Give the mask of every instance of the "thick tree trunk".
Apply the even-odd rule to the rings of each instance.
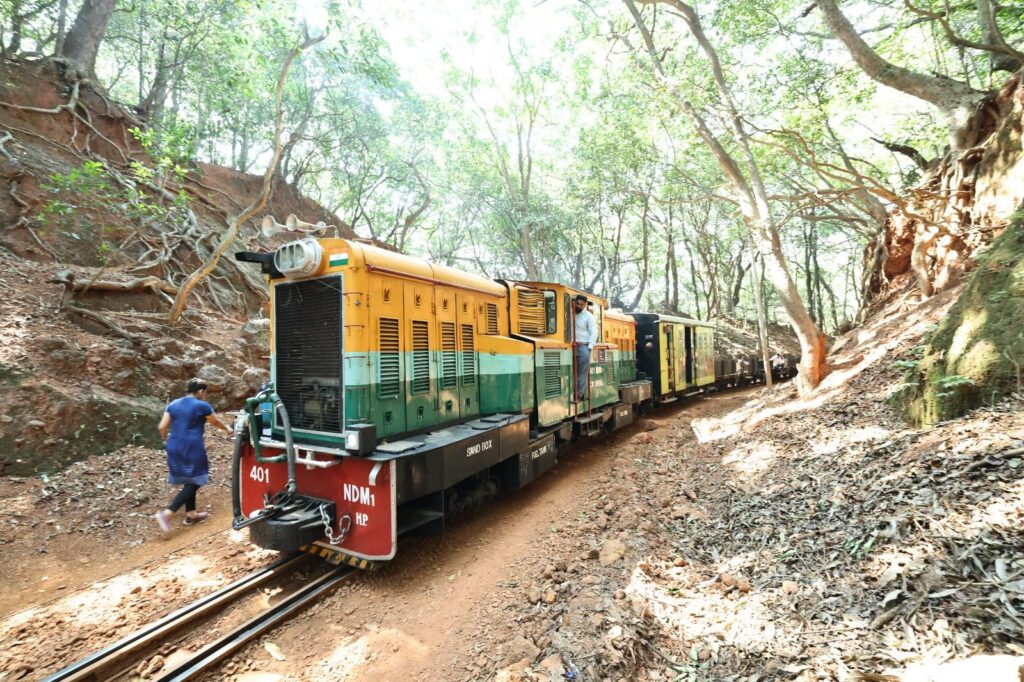
[[[704,119],[689,101],[669,82],[670,91],[686,114],[690,117],[699,136],[712,153],[730,184],[752,236],[756,252],[763,258],[766,276],[776,290],[801,345],[801,364],[797,387],[802,395],[810,393],[828,372],[824,337],[811,318],[786,265],[778,232],[771,215],[767,194],[740,115],[729,88],[716,51],[703,31],[699,17],[693,7],[679,0],[640,0],[645,4],[668,4],[679,12],[708,59],[718,92],[727,110],[726,116],[750,177],[749,183],[737,163],[710,129]],[[650,32],[632,0],[624,0],[644,38],[646,48],[656,73],[668,82]]]
[[[70,30],[64,40],[62,55],[80,65],[90,79],[95,80],[95,66],[97,54],[116,4],[118,0],[85,0]]]
[[[975,0],[979,23],[982,34],[982,41],[987,44],[1008,47],[995,21],[994,9],[989,0]],[[993,71],[1000,71],[1012,73],[1021,68],[1022,64],[1020,60],[1008,54],[1002,54],[992,53],[990,57]]]
[[[957,133],[974,111],[977,104],[985,97],[985,93],[976,90],[961,82],[948,78],[915,72],[887,61],[866,43],[839,8],[835,0],[817,0],[817,5],[821,10],[826,23],[834,36],[844,44],[855,62],[872,79],[882,84],[918,98],[935,106],[947,117],[954,138],[958,138]]]

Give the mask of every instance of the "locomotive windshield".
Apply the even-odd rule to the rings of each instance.
[[[280,283],[275,286],[274,307],[275,387],[287,411],[293,430],[337,434],[342,432],[344,422],[342,392],[344,388],[342,369],[342,277],[337,275],[315,279]]]

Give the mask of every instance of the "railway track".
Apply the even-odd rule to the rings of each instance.
[[[146,653],[152,651],[178,631],[215,613],[271,579],[285,575],[309,558],[309,554],[297,553],[288,556],[182,608],[45,678],[44,682],[75,682],[110,679],[124,673]],[[204,648],[172,669],[163,671],[157,679],[163,681],[186,680],[211,667],[251,640],[272,628],[332,589],[354,573],[355,569],[338,567],[294,591],[287,597]]]

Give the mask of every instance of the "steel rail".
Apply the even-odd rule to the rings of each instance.
[[[339,566],[307,585],[297,590],[283,600],[206,647],[191,658],[156,678],[156,682],[178,682],[191,679],[219,662],[246,644],[290,617],[313,601],[339,586],[342,582],[357,572],[354,568]]]
[[[83,680],[100,679],[100,674],[129,656],[190,622],[202,617],[295,565],[310,555],[302,553],[294,553],[182,608],[175,611],[153,623],[45,678],[43,682],[77,682]]]

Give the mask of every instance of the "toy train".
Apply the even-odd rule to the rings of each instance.
[[[248,402],[237,424],[232,476],[233,527],[250,529],[251,540],[260,547],[285,551],[301,549],[363,568],[395,556],[399,536],[440,533],[447,518],[503,490],[521,488],[555,465],[558,455],[571,441],[621,429],[650,406],[709,389],[764,380],[754,357],[716,358],[713,324],[692,319],[649,313],[624,314],[608,310],[605,299],[588,294],[598,333],[589,373],[589,390],[583,402],[574,401],[573,297],[581,291],[556,283],[492,280],[364,244],[344,240],[307,238],[283,245],[273,253],[238,252],[236,259],[259,264],[269,281],[271,321],[271,384]]]

